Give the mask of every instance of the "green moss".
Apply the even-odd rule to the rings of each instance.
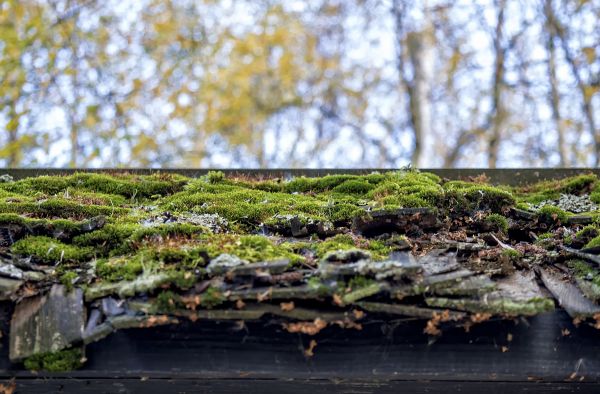
[[[507,208],[514,205],[516,201],[512,194],[509,191],[496,187],[475,184],[477,185],[461,186],[456,185],[447,189],[447,196],[460,204],[463,200],[467,204],[465,208],[469,210],[489,210],[495,213],[501,213]]]
[[[568,219],[569,214],[558,207],[549,205],[546,205],[539,209],[537,213],[538,219],[542,222],[551,224],[558,223],[566,223]]]
[[[554,239],[554,234],[549,232],[547,232],[538,235],[538,240]]]
[[[356,276],[351,279],[348,283],[345,289],[345,292],[342,296],[342,300],[344,304],[350,304],[359,300],[376,294],[380,292],[382,288],[382,285],[374,280],[361,276]]]
[[[357,194],[362,195],[367,193],[373,189],[374,185],[365,180],[352,179],[345,181],[332,189],[332,191],[337,193],[352,194]]]
[[[345,250],[362,249],[368,251],[374,260],[382,260],[388,257],[393,248],[380,240],[369,240],[362,238],[355,237],[345,234],[338,234],[319,243],[314,244],[313,247],[318,258],[322,258],[330,252]]]
[[[571,260],[567,262],[568,267],[572,269],[575,276],[579,278],[590,282],[597,286],[600,286],[600,272],[589,264],[584,261],[580,260]]]
[[[382,182],[368,194],[368,197],[381,202],[385,205],[397,205],[401,207],[429,207],[438,205],[443,199],[443,188],[438,183],[440,178],[428,176],[431,174],[412,172],[400,173],[393,173],[388,176],[385,182]]]
[[[170,273],[170,277],[169,281],[175,286],[180,289],[186,290],[191,288],[197,281],[198,277],[193,273],[189,271],[172,269]]]
[[[129,200],[125,197],[120,195],[108,194],[96,192],[66,189],[68,190],[60,195],[62,198],[74,202],[85,205],[103,205],[111,207],[122,207],[129,203]]]
[[[221,171],[209,171],[206,176],[207,181],[210,183],[214,184],[219,183],[225,180],[225,174]]]
[[[556,180],[544,181],[531,185],[514,188],[514,192],[520,201],[535,204],[548,200],[554,200],[559,198],[560,194],[564,193],[569,194],[581,194],[590,191],[597,182],[597,177],[592,174],[584,174],[578,176]],[[600,196],[598,197],[600,201]]]
[[[209,231],[205,227],[184,223],[177,223],[173,224],[161,224],[156,226],[139,228],[132,233],[129,240],[134,243],[138,243],[148,241],[156,242],[162,240],[179,237],[191,238],[207,232]]]
[[[344,234],[340,234],[330,238],[316,245],[315,250],[319,258],[323,257],[326,254],[331,251],[342,250],[348,250],[356,248],[353,238],[349,235]]]
[[[44,236],[30,236],[18,241],[12,245],[11,250],[15,254],[23,256],[32,257],[39,262],[49,264],[53,264],[64,261],[69,262],[80,262],[90,260],[94,255],[94,249],[87,247],[80,247],[63,243],[55,239]]]
[[[598,236],[599,232],[598,228],[594,225],[587,225],[577,232],[575,235],[578,238],[593,238]]]
[[[66,237],[71,234],[76,234],[81,232],[82,222],[64,219],[57,219],[53,220],[45,219],[35,219],[24,217],[20,215],[12,213],[2,213],[0,216],[0,225],[16,225],[21,226],[26,229],[29,233],[38,235],[51,234],[65,234]]]
[[[374,283],[377,283],[372,279],[370,279],[366,277],[362,276],[359,275],[352,278],[351,278],[347,284],[346,289],[348,289],[352,291],[369,286]]]
[[[121,256],[108,259],[99,259],[96,263],[96,275],[101,279],[112,282],[124,281],[131,281],[144,272],[144,269],[148,270],[156,266],[156,261],[152,252],[147,250],[143,250],[132,256]]]
[[[600,236],[597,236],[589,241],[585,246],[585,248],[589,248],[598,247],[600,246]]]
[[[340,203],[324,209],[326,216],[330,221],[334,222],[349,222],[355,217],[359,216],[365,213],[365,210],[354,205],[344,203]]]
[[[35,193],[41,193],[50,195],[54,195],[64,191],[71,186],[71,183],[69,177],[59,176],[39,176],[24,179],[9,183],[4,183],[0,184],[0,189],[20,194],[31,195]]]
[[[39,354],[36,354],[28,358],[24,362],[25,367],[29,370],[36,371],[44,370],[50,372],[68,372],[80,368],[83,364],[83,352],[81,348],[74,348],[56,352]]]
[[[299,177],[291,180],[284,185],[284,191],[291,193],[297,192],[301,193],[312,192],[321,192],[331,190],[337,186],[349,180],[357,180],[359,177],[355,175],[329,175],[324,177],[316,178]]]
[[[591,187],[597,180],[596,175],[592,174],[583,174],[575,177],[567,178],[561,181],[560,192],[570,194],[579,194],[582,192],[588,191]]]
[[[174,193],[182,189],[188,179],[177,175],[163,174],[156,174],[148,176],[122,175],[113,175],[93,173],[79,173],[69,176],[43,176],[25,179],[7,184],[0,185],[2,189],[27,195],[31,195],[35,193],[41,193],[52,195],[63,193],[72,188],[92,192],[123,196],[129,198],[140,198],[158,195],[162,196]]]
[[[508,231],[508,223],[507,219],[503,216],[499,214],[490,214],[485,218],[485,222],[491,227],[495,230],[498,231],[505,233]]]
[[[297,196],[281,193],[269,193],[261,191],[238,188],[221,190],[210,187],[203,187],[201,191],[183,192],[166,199],[163,205],[165,210],[190,211],[197,213],[219,214],[230,222],[235,222],[251,224],[256,224],[260,223],[276,214],[293,214],[322,215],[326,203],[318,201],[313,198],[304,196]]]
[[[218,289],[213,287],[210,287],[200,294],[200,305],[206,308],[210,309],[215,307],[223,303],[226,299],[222,293]]]
[[[0,212],[7,213],[25,214],[39,218],[63,218],[82,219],[91,218],[97,216],[109,216],[126,214],[128,210],[124,208],[95,205],[84,205],[62,198],[52,198],[38,202],[29,201],[17,202],[5,202],[0,201]]]
[[[244,260],[251,262],[265,261],[283,258],[289,259],[292,264],[297,263],[304,260],[304,258],[294,253],[283,245],[276,245],[267,238],[259,235],[240,236],[235,242],[225,244],[220,247],[216,245],[214,241],[210,244],[213,250],[212,255],[216,255],[215,247],[222,250],[218,253],[227,253],[235,255]]]
[[[137,277],[143,270],[143,268],[137,259],[133,261],[127,261],[122,258],[114,259],[101,259],[97,261],[96,268],[96,275],[100,278],[107,281],[114,282],[125,280],[131,281]]]
[[[502,252],[503,255],[512,259],[517,259],[522,257],[522,254],[518,251],[514,249],[512,249],[506,248],[508,249],[504,249]]]
[[[74,271],[65,271],[60,277],[60,282],[65,286],[68,291],[72,290],[74,286],[74,282],[78,277],[77,273]]]
[[[88,233],[77,236],[73,238],[73,244],[86,247],[93,247],[99,256],[108,256],[111,251],[118,252],[125,252],[129,249],[125,242],[136,230],[140,229],[141,225],[129,224],[107,224],[101,229]]]
[[[167,312],[171,312],[179,308],[183,308],[184,306],[180,296],[172,291],[161,291],[157,296],[154,302],[154,306],[158,312],[164,313]]]
[[[17,225],[21,225],[25,226],[29,224],[33,224],[31,220],[31,219],[26,218],[14,213],[1,213],[0,216],[0,225],[9,225],[13,224]]]
[[[318,296],[323,297],[329,296],[332,293],[331,288],[326,285],[322,282],[320,278],[316,277],[311,277],[307,282],[307,284],[308,288],[315,292]]]

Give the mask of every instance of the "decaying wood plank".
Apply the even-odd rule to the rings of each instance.
[[[85,311],[83,303],[83,290],[75,289],[68,293],[63,285],[54,285],[48,294],[27,298],[18,303],[12,316],[9,355],[11,361],[20,361],[34,354],[60,351],[77,343],[81,342],[84,329],[85,317]]]
[[[552,293],[559,303],[567,312],[572,318],[590,317],[600,312],[600,307],[588,299],[583,294],[576,286],[569,282],[564,280],[561,276],[547,269],[540,268],[539,270],[542,281],[548,290]]]
[[[0,301],[9,300],[11,295],[15,293],[23,283],[23,281],[15,279],[0,277]]]

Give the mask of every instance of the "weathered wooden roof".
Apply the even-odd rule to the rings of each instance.
[[[274,328],[283,335],[300,334],[305,358],[319,353],[318,335],[339,330],[353,334],[371,330],[372,326],[409,323],[431,339],[444,338],[444,332],[468,331],[479,325],[565,312],[577,325],[600,328],[599,234],[597,223],[600,183],[592,173],[532,185],[490,185],[484,176],[454,182],[425,172],[402,171],[382,173],[340,174],[318,178],[274,177],[269,174],[229,175],[214,171],[193,179],[175,174],[134,175],[81,173],[6,180],[0,186],[0,299],[4,309],[10,310],[9,357],[16,367],[23,361],[26,368],[56,371],[78,368],[84,361],[84,346],[100,346],[108,336],[122,329],[183,325],[199,322],[229,322],[227,326]]]

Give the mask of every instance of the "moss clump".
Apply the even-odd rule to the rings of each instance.
[[[465,209],[469,211],[480,210],[489,210],[495,213],[501,213],[506,209],[516,203],[515,199],[509,191],[496,187],[481,184],[459,183],[445,184],[444,187],[446,190],[446,204],[453,208],[461,208],[461,205],[465,204],[461,210]]]
[[[219,183],[225,180],[225,174],[221,171],[209,171],[206,176],[206,180],[210,183],[214,184]]]
[[[86,219],[98,216],[109,216],[126,214],[128,210],[124,208],[95,205],[84,205],[62,198],[51,198],[40,202],[30,201],[12,202],[0,201],[0,212],[7,213],[26,214],[33,217],[40,218],[66,218],[79,220]]]
[[[200,294],[200,305],[206,308],[210,309],[215,307],[223,303],[226,299],[222,293],[218,289],[213,287],[209,287],[204,292]]]
[[[352,179],[345,181],[332,189],[333,192],[347,194],[355,194],[362,195],[367,193],[372,190],[375,186],[367,181],[365,180]]]
[[[342,296],[342,302],[345,304],[350,304],[359,300],[376,294],[381,291],[382,285],[376,281],[372,279],[367,278],[363,276],[356,276],[350,280],[345,288],[344,293]]]
[[[346,286],[346,290],[353,291],[366,287],[367,287],[375,283],[377,283],[372,279],[368,278],[364,276],[358,276],[353,277],[349,280]]]
[[[599,234],[598,228],[594,225],[587,225],[577,232],[575,235],[578,238],[592,238],[598,236]]]
[[[439,178],[429,176],[429,174],[414,172],[401,172],[389,174],[385,181],[381,183],[370,192],[366,196],[380,202],[384,206],[388,207],[392,206],[405,207],[430,207],[438,205],[443,199],[443,190],[439,183]]]
[[[331,190],[345,182],[351,180],[355,180],[359,178],[359,176],[353,175],[329,175],[324,177],[316,178],[299,177],[291,180],[284,185],[284,191],[288,193],[292,193],[296,192],[300,193],[313,192],[321,192]]]
[[[176,223],[174,224],[163,224],[151,227],[143,227],[136,230],[131,236],[129,240],[134,243],[138,243],[146,241],[151,241],[155,243],[158,241],[173,238],[183,237],[184,238],[191,238],[210,231],[203,227],[185,223]]]
[[[356,205],[344,203],[340,203],[338,204],[334,204],[329,207],[324,208],[325,213],[327,218],[331,221],[335,223],[345,223],[351,221],[352,219],[365,213],[363,209],[356,206]]]
[[[302,214],[310,216],[324,216],[327,208],[327,202],[308,196],[279,193],[270,193],[258,190],[252,190],[239,187],[204,184],[202,185],[194,184],[190,190],[176,194],[165,199],[161,207],[166,210],[183,211],[190,211],[200,214],[218,214],[230,222],[252,226],[259,224],[277,214],[295,215]]]
[[[292,264],[298,263],[304,260],[303,257],[295,253],[285,245],[276,245],[267,238],[259,235],[231,236],[233,235],[215,235],[205,237],[201,244],[211,258],[215,257],[223,253],[228,253],[250,262],[266,261],[280,259],[289,259]]]
[[[593,174],[584,174],[577,176],[558,180],[544,181],[522,187],[514,188],[514,192],[520,201],[535,204],[548,200],[554,200],[559,198],[560,194],[582,194],[592,190],[597,181],[597,177]]]
[[[600,205],[600,190],[596,190],[590,194],[590,200],[594,203]]]
[[[60,280],[61,284],[63,284],[68,291],[72,290],[74,286],[74,282],[78,277],[77,273],[74,271],[66,271],[60,276]]]
[[[88,233],[77,236],[73,238],[73,244],[84,247],[93,247],[96,252],[99,256],[108,256],[111,251],[116,252],[125,252],[128,248],[125,242],[133,233],[141,227],[141,226],[133,224],[107,224],[101,229]]]
[[[394,247],[387,245],[384,241],[376,240],[368,240],[363,238],[355,237],[345,234],[339,234],[316,244],[313,247],[317,257],[322,258],[328,254],[328,253],[343,250],[347,250],[360,249],[368,251],[374,260],[382,260],[388,257]]]
[[[29,370],[36,371],[44,370],[50,372],[68,372],[80,368],[83,364],[83,351],[79,348],[74,348],[56,352],[39,354],[34,355],[28,358],[24,362],[25,367]]]
[[[323,283],[320,278],[316,277],[311,277],[307,282],[307,287],[313,291],[319,296],[321,297],[325,297],[331,295],[332,291],[332,289]]]
[[[510,249],[508,248],[502,251],[502,255],[503,255],[511,259],[518,259],[522,257],[522,253],[514,249]]]
[[[589,248],[600,247],[600,236],[596,236],[588,242],[585,246],[585,248]]]
[[[121,281],[131,281],[135,279],[143,272],[145,267],[150,267],[155,262],[147,251],[143,251],[133,256],[123,256],[107,259],[101,259],[96,262],[96,275],[103,280],[114,282]]]
[[[545,205],[537,211],[538,221],[550,224],[559,223],[566,223],[568,219],[568,213],[558,207],[549,205]]]
[[[80,173],[70,176],[43,176],[25,179],[0,186],[3,190],[28,195],[39,193],[54,195],[65,192],[69,189],[123,196],[129,198],[140,198],[158,195],[162,196],[174,193],[182,189],[188,179],[177,175],[159,174],[147,176],[123,175],[112,175],[92,173]]]
[[[167,312],[171,312],[179,308],[185,307],[180,296],[172,291],[161,291],[157,296],[154,303],[154,306],[157,311],[162,313]]]
[[[552,239],[554,238],[554,234],[550,232],[546,232],[538,235],[538,240],[543,240]]]
[[[572,269],[575,276],[584,280],[592,282],[595,286],[600,286],[600,272],[589,264],[584,261],[578,260],[571,260],[567,262],[568,267]]]
[[[62,241],[67,241],[78,235],[95,228],[103,226],[106,219],[101,216],[84,221],[77,221],[65,219],[39,219],[24,217],[17,214],[10,213],[0,214],[0,226],[4,226],[13,227],[15,239],[23,238],[26,235],[43,235],[52,237]]]
[[[30,236],[18,241],[12,245],[11,250],[15,254],[23,256],[30,256],[41,263],[50,264],[54,264],[60,262],[81,262],[90,260],[94,255],[94,249],[87,247],[80,247],[63,243],[55,239],[44,236]]]
[[[596,183],[597,179],[596,175],[592,174],[583,174],[575,177],[567,178],[561,181],[560,192],[570,194],[579,194],[587,191]]]
[[[507,219],[503,216],[499,214],[489,214],[485,219],[486,224],[492,228],[496,231],[499,231],[505,233],[508,231],[508,223]]]

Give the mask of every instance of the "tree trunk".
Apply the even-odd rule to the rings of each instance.
[[[413,78],[412,89],[409,90],[410,96],[410,109],[415,138],[415,146],[412,161],[416,167],[421,168],[430,165],[434,151],[434,142],[431,127],[431,117],[430,86],[433,75],[433,44],[431,27],[428,23],[423,31],[410,35],[408,42],[408,49],[413,72]]]
[[[19,161],[17,145],[18,133],[18,122],[14,123],[8,128],[8,139],[7,146],[9,147],[9,151],[7,157],[7,168],[16,167]],[[9,116],[8,117],[9,121],[16,118],[17,116],[13,106],[9,112]]]
[[[502,42],[503,36],[503,32],[505,5],[505,0],[498,1],[498,13],[494,41],[495,60],[494,71],[492,95],[492,106],[490,120],[490,135],[488,141],[488,168],[496,168],[498,159],[499,150],[504,113],[503,105],[501,101],[502,88],[504,83],[504,79],[505,67],[504,63],[505,57],[505,50]]]
[[[552,4],[552,0],[545,0],[544,9],[546,20],[547,39],[548,59],[548,76],[550,87],[550,104],[552,109],[552,113],[557,135],[557,150],[559,154],[559,165],[563,167],[568,166],[568,155],[565,137],[565,129],[560,112],[560,96],[558,88],[558,80],[556,74],[556,50],[554,41],[556,36],[554,25],[554,17]]]
[[[406,34],[404,29],[405,3],[401,0],[393,0],[391,11],[395,22],[395,30],[397,49],[397,69],[401,83],[407,92],[409,104],[409,123],[412,129],[414,138],[414,147],[411,159],[412,166],[423,167],[431,165],[431,159],[434,153],[434,140],[431,128],[431,113],[430,92],[431,82],[433,77],[434,59],[433,25],[428,11],[427,4],[423,5],[425,13],[424,27],[419,31]],[[408,77],[406,67],[408,62],[412,71],[412,78]]]
[[[79,151],[78,140],[78,131],[73,119],[71,119],[70,124],[70,141],[71,145],[70,150],[70,161],[69,166],[72,168],[76,168],[78,163],[78,155]]]
[[[567,64],[568,64],[576,81],[577,87],[581,95],[582,105],[582,110],[590,133],[594,141],[594,157],[593,166],[598,167],[600,163],[600,131],[597,129],[591,102],[592,96],[586,92],[586,84],[584,82],[576,61],[569,47],[565,32],[559,21],[554,17],[552,20],[553,26],[557,36],[560,40]],[[552,9],[552,16],[556,16],[555,15]]]

